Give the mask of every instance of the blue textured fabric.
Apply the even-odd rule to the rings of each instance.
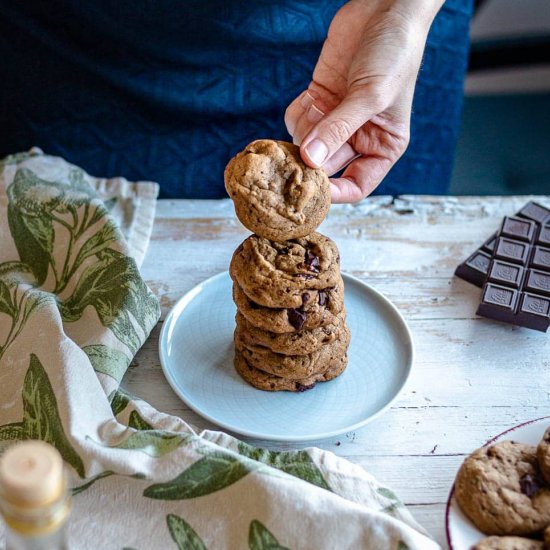
[[[57,154],[99,176],[123,175],[131,179],[152,179],[161,183],[161,197],[224,197],[223,169],[228,159],[254,138],[288,139],[282,116],[288,103],[308,85],[329,24],[343,0],[132,0],[96,0],[0,1],[0,156],[37,145],[48,153]],[[458,128],[468,47],[468,28],[472,0],[448,0],[432,27],[416,93],[410,147],[378,190],[387,193],[417,192],[440,193],[447,189]]]

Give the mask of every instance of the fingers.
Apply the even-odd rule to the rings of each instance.
[[[289,105],[285,112],[284,120],[288,131],[291,136],[295,137],[297,128],[300,120],[307,114],[315,98],[309,90],[305,90]],[[311,123],[308,130],[315,124]],[[316,123],[321,119],[314,119]],[[306,134],[301,128],[303,133],[302,137]]]
[[[350,144],[346,143],[323,165],[323,168],[330,177],[337,172],[341,170],[353,160],[360,156],[353,148]]]
[[[325,115],[306,136],[301,144],[301,152],[305,162],[313,167],[321,167],[352,137],[354,133],[379,111],[378,101],[369,102],[368,96],[364,91],[358,92],[351,91],[335,109]]]
[[[391,159],[380,157],[361,157],[352,162],[344,172],[341,178],[331,180],[331,199],[333,203],[352,203],[361,200],[370,194],[376,188],[392,167],[393,163]]]
[[[303,139],[310,131],[326,114],[315,104],[311,104],[304,112],[298,121],[293,136],[293,141],[296,145],[300,145]]]

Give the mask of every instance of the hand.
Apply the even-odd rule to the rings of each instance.
[[[313,167],[323,167],[330,176],[348,165],[340,178],[332,179],[331,192],[333,202],[356,202],[370,194],[382,180],[407,147],[409,140],[410,115],[415,84],[429,28],[443,0],[351,0],[340,9],[332,21],[309,87],[288,106],[285,115],[285,124],[295,143],[301,146],[301,154],[305,163]]]

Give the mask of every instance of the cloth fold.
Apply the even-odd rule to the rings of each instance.
[[[120,382],[130,362],[159,319],[159,302],[138,274],[151,233],[158,186],[150,182],[133,183],[121,178],[97,179],[63,160],[36,149],[0,160],[0,450],[20,439],[43,439],[58,448],[73,475],[73,510],[69,526],[69,548],[99,548],[292,549],[351,548],[403,550],[439,548],[415,521],[397,496],[360,468],[328,452],[313,448],[299,451],[272,451],[258,449],[221,432],[205,431],[199,434],[180,418],[164,414],[120,389]]]

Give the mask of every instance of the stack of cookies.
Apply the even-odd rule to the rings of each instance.
[[[544,435],[537,447],[512,441],[503,441],[477,450],[465,459],[457,475],[455,486],[456,499],[463,511],[479,529],[490,536],[477,543],[472,550],[550,550],[550,427]]]
[[[350,339],[344,307],[344,288],[339,265],[340,259],[336,245],[328,238],[314,231],[327,214],[330,203],[330,184],[324,170],[308,168],[300,159],[299,148],[289,143],[266,140],[254,141],[231,160],[225,171],[225,187],[233,200],[239,220],[254,233],[237,248],[230,263],[230,274],[233,280],[233,297],[237,307],[235,338],[235,368],[244,379],[257,388],[269,391],[285,391],[301,392],[312,388],[317,382],[331,380],[343,372],[347,364],[347,350]]]

